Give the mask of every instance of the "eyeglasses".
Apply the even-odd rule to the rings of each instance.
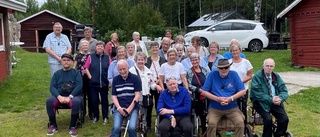
[[[273,68],[275,66],[271,65],[265,65],[266,68]]]
[[[226,70],[230,68],[229,67],[230,66],[219,68],[217,68],[221,70],[226,69]]]

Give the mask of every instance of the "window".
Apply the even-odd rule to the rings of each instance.
[[[5,49],[4,42],[5,44],[4,39],[5,41],[4,36],[4,32],[3,27],[4,29],[3,24],[3,14],[0,13],[0,51],[4,51]]]
[[[233,23],[232,26],[232,30],[253,30],[254,28],[251,24],[245,23]]]
[[[216,31],[220,30],[219,31],[227,30],[231,30],[231,23],[224,23],[217,25],[214,27]]]

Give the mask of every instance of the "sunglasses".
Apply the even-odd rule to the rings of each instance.
[[[166,82],[169,82],[167,81],[174,79],[172,80],[176,80],[176,78],[174,77],[170,77],[166,79]]]
[[[229,66],[225,67],[219,68],[217,68],[221,70],[225,69],[229,69]]]

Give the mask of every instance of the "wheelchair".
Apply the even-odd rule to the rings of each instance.
[[[79,113],[79,118],[78,118],[76,123],[75,128],[82,128],[82,124],[83,125],[85,120],[83,119],[85,119],[84,112],[84,106],[85,108],[84,104],[83,100],[84,101],[82,97],[80,98],[82,99],[80,108]],[[72,109],[67,105],[69,104],[62,104],[56,108],[56,113],[59,114],[59,109]],[[49,127],[51,125],[49,121],[47,125]]]
[[[193,124],[193,137],[199,137],[200,135],[200,131],[199,124],[200,118],[196,115],[194,107],[193,109],[192,107],[191,112],[189,115],[191,117],[191,121]],[[177,126],[175,127],[177,128],[171,128],[170,133],[170,137],[180,137],[184,135],[180,134],[183,132],[182,129]],[[160,137],[159,128],[159,126],[158,126],[160,122],[163,118],[162,116],[158,115],[157,114],[157,118],[155,122],[155,133],[156,137]]]
[[[216,131],[216,135],[217,137],[221,137],[222,136],[222,132],[225,131],[229,132],[229,134],[230,134],[235,131],[235,128],[233,122],[226,117],[224,116],[218,121]],[[252,133],[249,124],[247,124],[247,117],[244,115],[247,115],[245,110],[246,102],[245,97],[241,97],[240,99],[239,97],[239,108],[243,114],[244,122],[245,126],[244,137],[252,137]],[[204,132],[203,137],[207,137],[207,134],[205,133]]]
[[[252,137],[260,137],[260,135],[256,133],[254,133],[254,129],[256,125],[262,125],[263,127],[264,122],[263,124],[263,119],[260,115],[260,114],[256,112],[256,110],[252,107],[254,106],[248,106],[249,110],[250,111],[251,111],[250,119],[248,123],[252,128],[251,131],[252,129]],[[275,132],[277,128],[277,120],[274,118],[273,117],[274,121],[273,119],[274,123],[273,121],[272,131]],[[291,132],[287,131],[286,132],[284,136],[285,137],[293,137],[293,134]]]

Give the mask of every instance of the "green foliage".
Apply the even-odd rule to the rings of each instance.
[[[115,30],[111,30],[104,34],[106,35],[102,36],[101,40],[105,41],[106,42],[110,41],[111,40],[110,37],[112,33],[117,33],[119,39],[117,40],[121,42],[126,41],[129,39],[126,34],[126,31],[121,29],[117,29]]]
[[[151,34],[147,36],[149,37],[156,38],[156,37],[163,36],[165,35],[165,31],[167,30],[171,30],[173,37],[173,38],[178,35],[179,35],[181,31],[180,32],[179,28],[175,27],[163,27],[151,25],[147,25],[145,29],[146,29],[146,34]]]
[[[162,19],[162,14],[154,10],[153,9],[147,2],[147,4],[143,3],[140,3],[140,4],[133,6],[126,17],[125,27],[124,25],[125,30],[128,30],[127,35],[130,36],[132,35],[132,32],[137,31],[141,34],[139,35],[154,35],[152,34],[148,34],[146,28],[146,26],[150,25],[154,26],[163,27],[165,24],[163,19]],[[162,36],[164,32],[165,31],[163,31]]]

